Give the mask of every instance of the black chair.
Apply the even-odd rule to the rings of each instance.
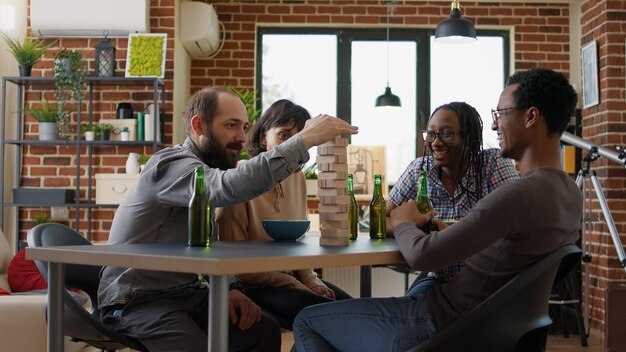
[[[580,273],[577,265],[560,281],[555,283],[553,290],[550,296],[549,304],[558,308],[560,323],[563,333],[563,337],[569,338],[569,317],[573,317],[576,322],[577,329],[582,347],[588,347],[587,334],[585,328],[582,312],[580,296]]]
[[[561,280],[581,258],[581,249],[572,244],[563,247],[544,257],[521,272],[483,302],[418,346],[409,350],[410,352],[443,351],[449,352],[460,351],[506,352],[511,351],[544,351],[547,338],[548,328],[552,322],[548,315],[548,300],[553,283]]]
[[[64,307],[64,334],[71,337],[72,341],[83,342],[105,351],[112,351],[124,348],[129,348],[140,351],[148,351],[141,343],[132,338],[117,332],[102,323],[100,319],[100,312],[97,306],[97,293],[99,282],[99,274],[101,267],[84,265],[65,265],[65,288],[74,288],[86,292],[91,300],[91,311],[87,311],[74,297],[67,289],[63,293]],[[27,240],[30,247],[38,247],[78,245],[91,245],[91,243],[80,234],[67,226],[56,223],[44,223],[36,226],[28,232]],[[47,279],[48,268],[46,262],[34,261],[43,276]]]

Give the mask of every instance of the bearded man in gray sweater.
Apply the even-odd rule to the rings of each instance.
[[[151,243],[187,243],[188,207],[194,188],[193,177],[194,169],[199,166],[204,168],[206,194],[212,207],[221,207],[247,201],[267,191],[286,178],[309,159],[308,148],[332,140],[335,136],[355,134],[358,129],[337,118],[325,115],[310,119],[302,130],[279,146],[252,159],[244,165],[235,168],[248,125],[246,109],[238,96],[226,90],[217,88],[205,88],[195,93],[189,101],[185,114],[187,138],[184,143],[161,150],[150,158],[136,185],[119,206],[114,217],[109,238],[109,244]],[[150,351],[207,351],[208,287],[197,275],[140,270],[130,268],[104,267],[97,296],[103,322],[114,329],[137,339]],[[280,330],[275,320],[264,313],[234,285],[229,292],[229,351],[280,351]]]

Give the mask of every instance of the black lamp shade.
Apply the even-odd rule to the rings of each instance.
[[[391,106],[395,107],[399,107],[401,106],[401,102],[399,97],[395,95],[391,92],[391,89],[388,85],[385,89],[385,93],[384,94],[377,97],[375,104],[376,107]]]
[[[105,36],[95,47],[95,76],[102,77],[113,77],[115,73],[115,48]]]
[[[443,42],[458,43],[474,41],[476,40],[476,31],[472,22],[461,17],[460,11],[457,7],[452,10],[449,18],[443,21],[436,27],[435,36],[435,40],[438,42]]]

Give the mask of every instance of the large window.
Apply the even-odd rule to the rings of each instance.
[[[450,101],[465,101],[477,108],[483,118],[485,147],[495,146],[495,134],[490,131],[490,118],[489,109],[495,106],[508,71],[508,45],[506,33],[493,31],[481,32],[478,42],[467,45],[445,45],[432,43],[432,31],[413,29],[391,29],[388,44],[385,29],[273,28],[261,28],[258,37],[257,84],[262,96],[262,109],[266,109],[275,100],[285,97],[304,107],[314,116],[320,113],[332,114],[361,127],[359,134],[352,137],[351,145],[384,146],[386,154],[385,176],[389,185],[393,185],[409,162],[423,152],[423,143],[418,132],[424,128],[433,108]],[[387,82],[402,102],[402,108],[374,108],[375,98],[384,92]]]
[[[492,119],[490,113],[490,109],[495,108],[504,83],[506,62],[505,49],[505,38],[501,36],[480,36],[475,43],[464,45],[460,48],[455,45],[434,43],[434,37],[431,37],[430,74],[430,102],[431,110],[445,103],[452,101],[464,101],[476,108],[483,120],[483,144],[485,148],[498,146],[496,133],[491,130]],[[458,51],[462,49],[462,56]]]

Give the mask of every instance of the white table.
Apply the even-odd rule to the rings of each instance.
[[[228,348],[228,275],[259,272],[347,266],[363,266],[400,263],[404,261],[393,239],[372,240],[362,235],[348,246],[320,246],[318,237],[308,237],[296,242],[258,242],[254,241],[220,242],[212,243],[210,248],[189,247],[185,244],[90,245],[26,248],[26,258],[49,262],[48,349],[52,352],[63,352],[63,304],[62,293],[64,278],[64,264],[107,265],[139,269],[189,273],[201,273],[210,276],[208,350],[215,352],[226,352]]]

